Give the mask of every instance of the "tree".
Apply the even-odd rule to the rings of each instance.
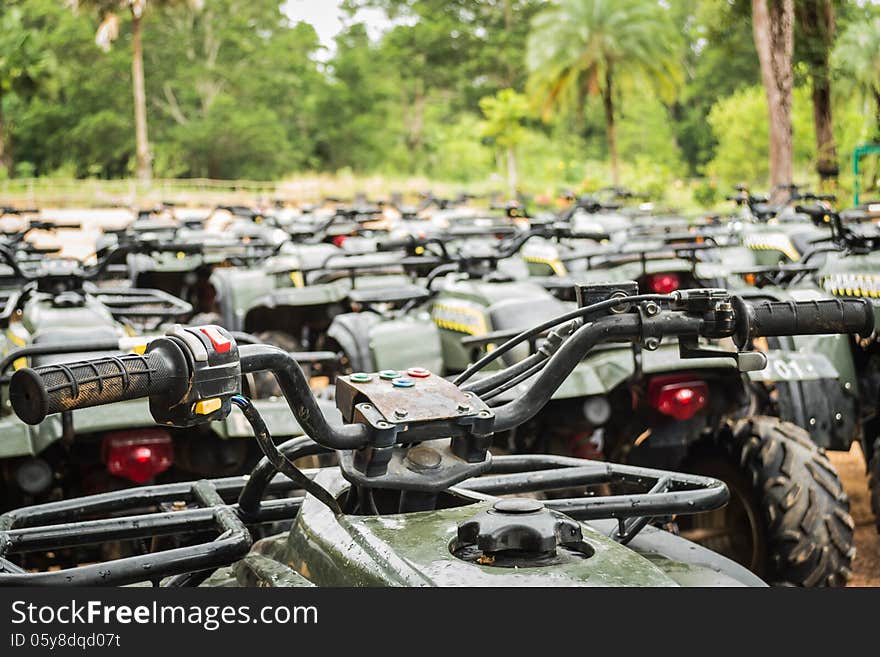
[[[487,96],[480,100],[480,107],[486,119],[482,131],[483,135],[494,140],[496,144],[504,150],[507,164],[507,177],[509,194],[510,198],[516,198],[518,187],[518,171],[516,155],[516,148],[524,136],[523,121],[529,115],[529,105],[527,97],[511,89],[503,89],[493,96]]]
[[[832,55],[832,65],[872,100],[875,106],[875,131],[880,134],[880,17],[873,20],[853,23],[843,31],[839,38]]]
[[[136,175],[141,181],[149,182],[152,177],[152,156],[150,150],[147,121],[146,98],[143,61],[142,24],[148,0],[65,0],[75,10],[84,5],[98,11],[101,22],[95,36],[96,44],[105,51],[109,50],[111,44],[119,36],[119,20],[118,11],[129,10],[131,17],[132,55],[132,82],[134,105],[136,148]],[[151,0],[155,4],[171,4],[176,0]],[[194,5],[201,6],[202,0],[184,0]]]
[[[0,167],[11,172],[13,161],[12,150],[3,109],[4,96],[14,93],[28,95],[34,91],[38,80],[51,66],[51,59],[45,52],[40,40],[40,34],[25,25],[25,18],[20,1],[0,5]]]
[[[802,52],[799,58],[806,63],[811,81],[813,113],[817,156],[816,169],[821,179],[835,179],[839,171],[836,146],[833,128],[831,94],[831,78],[829,61],[836,30],[836,18],[833,0],[800,0],[796,6],[799,30],[796,46]]]
[[[587,95],[596,94],[601,96],[605,120],[606,139],[614,184],[620,184],[620,169],[616,131],[616,107],[619,82],[624,79],[653,83],[668,97],[680,81],[681,73],[677,55],[678,35],[666,9],[658,2],[636,0],[559,0],[533,18],[527,44],[527,67],[530,73],[530,88],[543,102],[546,117],[554,107],[562,105],[584,107]]]
[[[769,123],[769,158],[771,185],[776,186],[791,183],[793,176],[793,134],[791,117],[793,90],[793,71],[792,64],[794,44],[794,0],[752,0],[752,20],[754,40],[760,63],[763,83],[767,100]]]

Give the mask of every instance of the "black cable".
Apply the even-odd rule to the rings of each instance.
[[[242,513],[249,516],[256,516],[259,512],[262,501],[266,491],[278,471],[269,459],[264,456],[257,464],[249,475],[239,494],[238,501],[239,508]],[[301,457],[327,453],[331,451],[319,445],[307,436],[299,436],[286,441],[278,446],[278,450],[290,461],[294,461]]]
[[[499,385],[479,395],[483,401],[487,401],[514,387],[523,381],[529,378],[544,368],[547,362],[547,357],[533,365],[529,368],[518,375]]]
[[[235,395],[231,398],[231,402],[241,409],[245,417],[251,425],[258,442],[265,456],[277,470],[286,476],[297,485],[323,503],[337,515],[342,513],[338,503],[331,493],[308,477],[301,471],[283,454],[279,450],[272,440],[271,436],[265,423],[259,412],[253,405],[249,399],[240,395]]]
[[[633,296],[614,298],[579,308],[544,322],[513,337],[471,365],[453,380],[454,385],[460,385],[493,361],[520,343],[564,322],[574,319],[583,318],[621,305],[647,301],[669,301],[673,299],[672,295],[644,294]]]
[[[494,388],[506,382],[511,378],[517,376],[522,372],[530,369],[548,358],[548,355],[539,351],[516,363],[509,366],[502,370],[482,379],[480,379],[466,386],[461,386],[462,390],[474,393],[480,396]]]

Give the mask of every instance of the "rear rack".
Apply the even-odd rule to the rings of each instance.
[[[160,323],[180,320],[190,315],[193,311],[191,304],[162,290],[123,287],[119,288],[92,287],[88,292],[109,310],[116,320],[135,320],[144,323],[151,318]]]
[[[201,584],[216,568],[228,566],[244,557],[254,541],[248,527],[295,518],[302,504],[303,496],[264,500],[265,493],[288,494],[298,487],[277,474],[265,458],[249,476],[134,488],[22,508],[0,516],[0,585],[121,585],[147,581],[166,586],[185,586]],[[614,518],[619,523],[611,538],[625,545],[652,520],[716,509],[728,502],[728,488],[720,481],[707,477],[552,455],[495,456],[487,475],[467,480],[451,490],[469,491],[475,497],[521,494],[610,484],[636,486],[644,492],[545,500],[545,505],[579,520]],[[51,551],[110,542],[193,536],[194,541],[209,532],[212,540],[103,562],[53,571],[28,572],[8,559],[9,555]],[[323,450],[307,438],[294,438],[278,448],[290,458]],[[319,469],[302,471],[312,479]]]

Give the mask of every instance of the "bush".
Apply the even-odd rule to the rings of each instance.
[[[703,180],[693,189],[692,196],[694,201],[702,207],[707,208],[714,206],[719,201],[719,195],[717,186],[712,180]]]
[[[752,183],[765,183],[769,175],[768,151],[769,147],[768,116],[765,93],[761,87],[748,87],[718,101],[709,112],[708,121],[718,142],[715,156],[705,168],[710,175],[731,184],[742,181]],[[807,88],[797,88],[794,93],[792,113],[795,170],[804,171],[811,170],[815,152],[815,140],[810,93]]]

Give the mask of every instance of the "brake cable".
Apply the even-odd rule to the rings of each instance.
[[[334,514],[339,515],[343,512],[338,503],[331,493],[308,477],[287,458],[278,448],[273,441],[267,426],[259,412],[249,399],[241,395],[233,395],[230,400],[234,404],[240,409],[251,426],[263,453],[275,468],[308,493],[312,495],[332,510]]]

